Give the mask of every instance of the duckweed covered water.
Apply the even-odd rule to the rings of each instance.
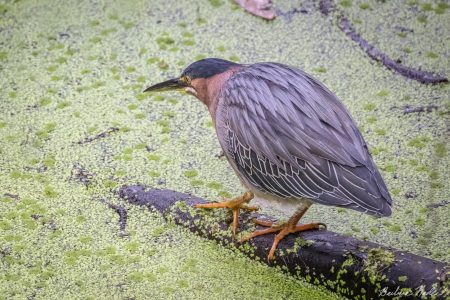
[[[128,207],[127,237],[119,237],[118,215],[104,203],[120,203],[114,191],[121,185],[137,183],[192,193],[214,201],[243,192],[236,177],[223,157],[206,109],[191,96],[172,93],[157,95],[142,94],[142,90],[148,85],[178,74],[186,64],[204,57],[220,57],[240,62],[277,61],[300,67],[320,79],[343,100],[361,129],[394,198],[394,210],[391,218],[375,219],[357,212],[315,205],[305,219],[325,222],[331,230],[384,244],[443,261],[450,261],[448,245],[449,183],[446,179],[449,167],[447,128],[449,104],[449,85],[426,86],[399,76],[373,62],[328,19],[312,8],[310,13],[281,17],[270,23],[250,16],[228,1],[202,1],[188,4],[177,1],[138,1],[92,2],[26,1],[3,1],[0,6],[0,99],[0,299],[113,298],[244,298],[333,299],[337,296],[198,237],[181,228],[166,223],[160,216],[135,207]],[[450,17],[450,11],[439,2],[407,1],[374,1],[343,1],[339,6],[365,38],[394,58],[400,59],[404,64],[449,75],[449,46],[449,27],[442,24]],[[431,105],[440,107],[431,113],[403,114],[402,106]],[[275,1],[281,12],[295,7],[288,1]]]

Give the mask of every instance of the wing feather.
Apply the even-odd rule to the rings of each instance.
[[[226,154],[235,164],[239,173],[250,183],[261,191],[283,197],[306,197],[322,204],[348,207],[375,215],[389,215],[392,201],[383,180],[368,151],[365,143],[355,124],[342,104],[326,87],[303,71],[279,64],[271,63],[260,63],[243,68],[227,81],[221,95],[222,101],[226,101],[226,115],[227,145]]]

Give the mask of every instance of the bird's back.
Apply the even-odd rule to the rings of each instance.
[[[379,216],[390,215],[392,201],[384,182],[371,157],[365,142],[355,124],[341,102],[324,85],[301,70],[274,63],[259,63],[242,68],[227,80],[219,95],[219,102],[216,115],[216,127],[219,139],[227,157],[235,170],[246,183],[263,192],[282,198],[308,198],[317,203],[350,208]]]

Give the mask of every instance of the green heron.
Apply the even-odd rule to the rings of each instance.
[[[228,161],[248,191],[241,196],[227,201],[196,205],[200,208],[230,208],[233,212],[233,234],[237,228],[239,209],[256,210],[248,202],[255,197],[283,203],[297,203],[293,215],[283,224],[255,220],[256,224],[268,227],[243,238],[241,243],[259,235],[279,232],[276,236],[268,256],[269,260],[273,259],[278,243],[288,234],[307,230],[320,229],[326,225],[322,223],[297,224],[309,207],[314,203],[349,208],[379,217],[391,215],[392,200],[382,177],[377,169],[359,130],[340,100],[320,82],[302,70],[278,63],[239,64],[216,58],[206,58],[190,64],[180,76],[149,87],[144,92],[182,89],[195,96],[206,105],[211,115],[220,144]]]

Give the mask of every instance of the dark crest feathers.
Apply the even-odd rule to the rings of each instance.
[[[226,71],[231,67],[238,64],[229,61],[217,58],[207,58],[195,62],[191,64],[183,71],[182,75],[188,76],[191,80],[198,78],[208,78],[217,74],[222,73]]]

